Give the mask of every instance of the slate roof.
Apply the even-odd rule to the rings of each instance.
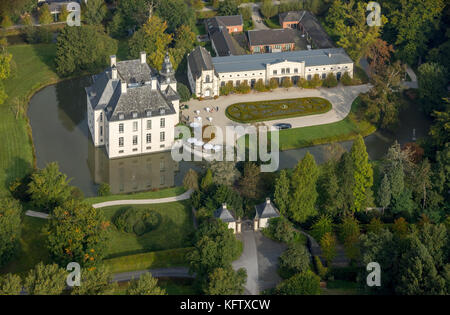
[[[152,90],[151,84],[141,86],[132,88],[133,87],[128,87],[126,93],[122,93],[120,85],[116,88],[111,99],[106,108],[106,115],[109,121],[119,121],[119,114],[124,114],[124,120],[133,119],[132,113],[137,112],[137,118],[148,117],[147,112],[151,112],[150,117],[157,116],[164,116],[176,113],[173,107],[158,89]],[[160,113],[160,109],[164,109],[164,114]]]
[[[212,32],[210,36],[211,41],[213,42],[218,54],[220,56],[238,55],[240,54],[238,50],[235,45],[236,45],[233,40],[230,34],[225,30],[218,30],[213,32]]]
[[[319,49],[330,48],[335,47],[332,41],[321,25],[317,18],[309,11],[300,11],[301,16],[299,22],[311,38],[315,46]]]
[[[299,13],[302,11],[291,11],[287,12],[281,13],[279,15],[280,24],[282,24],[284,22],[299,22],[301,14]]]
[[[214,217],[218,219],[220,219],[224,222],[235,222],[235,220],[234,218],[228,209],[222,205],[221,207],[214,211]]]
[[[118,74],[119,78],[129,83],[143,83],[151,81],[151,77],[153,72],[156,74],[155,70],[152,71],[150,67],[147,63],[141,63],[139,58],[135,60],[130,60],[118,62],[116,66],[117,66]]]
[[[267,30],[252,30],[248,31],[249,46],[270,45],[295,43],[295,31],[291,29],[269,29]]]
[[[207,50],[203,47],[199,46],[197,46],[187,57],[190,69],[194,79],[199,78],[197,77],[201,75],[202,71],[209,70],[214,70],[214,69],[211,56]]]
[[[228,27],[240,25],[243,25],[243,20],[241,15],[235,15],[231,16],[217,16],[205,20],[206,31],[208,32],[214,28],[225,27],[229,26]]]
[[[93,109],[102,109],[107,105],[111,98],[119,82],[118,80],[111,80],[111,70],[106,70],[105,72],[92,76],[93,83],[90,87],[86,87],[85,90],[87,94],[90,99],[91,105]]]
[[[262,218],[268,218],[279,217],[280,215],[278,210],[268,198],[264,203],[255,206],[256,212],[255,219]],[[269,202],[266,201],[268,200]]]
[[[318,66],[332,64],[354,63],[346,53],[344,49],[340,48],[332,48],[328,49],[319,49],[311,50],[293,51],[274,53],[233,56],[221,57],[215,57],[211,59],[215,69],[219,73],[258,70],[265,70],[267,64],[272,64],[282,62],[286,60],[294,62],[305,62],[305,66]]]

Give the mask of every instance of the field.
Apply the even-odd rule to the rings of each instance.
[[[301,98],[265,101],[240,103],[233,104],[227,107],[225,112],[228,118],[237,122],[246,123],[295,117],[325,113],[332,109],[332,105],[328,100],[316,97],[309,98]]]
[[[126,233],[119,231],[112,224],[112,230],[107,253],[107,258],[112,258],[120,256],[129,255],[152,251],[188,247],[192,245],[190,236],[194,231],[192,213],[187,202],[173,202],[175,203],[133,206],[139,209],[150,209],[159,213],[162,218],[160,225],[155,229],[141,236],[131,233]],[[100,209],[108,220],[113,220],[114,216],[125,206],[115,206]]]

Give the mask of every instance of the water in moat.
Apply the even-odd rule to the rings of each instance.
[[[86,196],[94,196],[97,192],[98,184],[105,182],[110,184],[112,193],[128,193],[169,187],[181,185],[184,176],[190,168],[198,170],[202,167],[200,162],[174,162],[169,151],[133,157],[109,160],[103,148],[95,148],[91,141],[86,119],[86,98],[84,87],[90,85],[90,79],[85,77],[66,81],[44,88],[33,96],[29,104],[28,115],[32,129],[38,167],[43,168],[48,162],[58,161],[61,170],[71,178],[71,184],[80,188]],[[428,131],[430,122],[417,108],[411,108],[401,114],[401,123],[394,133],[378,131],[364,139],[371,159],[377,159],[383,156],[391,144],[396,140],[402,143],[410,142],[425,135]],[[292,168],[308,151],[315,156],[317,162],[321,163],[330,157],[330,145],[320,145],[311,147],[280,152],[280,168]],[[351,147],[351,141],[341,143],[346,150]]]

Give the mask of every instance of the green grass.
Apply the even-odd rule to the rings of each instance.
[[[158,268],[164,268],[182,266],[187,266],[186,254],[192,249],[188,247],[186,248],[181,248],[150,252],[125,256],[109,259],[103,261],[104,265],[113,273],[119,273],[131,271]]]
[[[194,30],[193,30],[196,35],[205,35],[206,33],[206,31],[204,23],[199,23],[201,24],[196,24],[194,28]]]
[[[19,100],[25,114],[27,109],[29,100],[34,93],[46,85],[55,83],[60,80],[54,69],[54,61],[56,50],[54,44],[42,44],[38,45],[15,45],[8,48],[8,51],[13,55],[12,72],[12,76],[4,81],[5,88],[8,98],[4,104],[0,105],[0,136],[2,140],[0,143],[0,197],[9,195],[8,187],[10,182],[15,179],[24,175],[33,169],[34,165],[33,148],[31,136],[31,132],[26,115],[21,115],[16,119],[15,113],[12,109],[15,99]]]
[[[308,127],[280,130],[279,134],[280,142],[280,150],[286,150],[312,146],[322,144],[351,140],[355,139],[360,134],[364,137],[372,133],[376,130],[376,127],[370,123],[358,117],[359,97],[353,102],[351,111],[347,117],[341,121],[329,124]]]
[[[193,279],[175,278],[158,278],[158,286],[166,291],[167,295],[195,295],[200,294],[195,287]],[[114,294],[117,295],[125,295],[127,289],[129,285],[129,282],[121,282],[118,287]]]
[[[192,245],[190,236],[194,231],[192,213],[187,201],[162,204],[146,205],[136,205],[135,208],[142,209],[150,209],[159,213],[162,218],[160,225],[154,230],[147,233],[139,237],[136,234],[119,232],[112,223],[111,235],[107,250],[106,258],[112,258],[152,251],[188,247]],[[119,210],[128,206],[115,206],[100,209],[105,215],[107,219],[111,221]]]
[[[322,295],[356,295],[361,294],[358,284],[353,282],[340,280],[335,280],[333,281],[328,281],[327,284],[327,288],[322,288]]]
[[[270,18],[271,19],[266,18],[265,17],[264,22],[269,28],[274,29],[280,29],[281,27],[280,23],[279,25],[278,15],[275,16]]]
[[[143,192],[131,194],[119,194],[107,196],[85,198],[85,202],[92,205],[93,204],[100,203],[108,201],[120,200],[137,199],[155,199],[171,197],[179,195],[186,191],[181,185],[176,187],[170,188],[153,191]]]
[[[326,99],[315,97],[311,97],[307,98],[301,98],[265,101],[239,103],[233,104],[227,107],[225,112],[228,118],[237,122],[246,123],[271,120],[311,115],[324,113],[329,111],[332,107],[331,103]]]
[[[22,223],[22,234],[20,240],[20,245],[15,258],[3,267],[0,271],[1,274],[6,273],[18,273],[23,275],[41,261],[48,264],[50,260],[49,254],[46,248],[46,236],[43,231],[43,229],[47,221],[42,219],[24,216]]]

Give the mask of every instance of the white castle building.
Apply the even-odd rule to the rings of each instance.
[[[273,78],[277,79],[280,84],[283,78],[288,77],[295,83],[301,78],[311,80],[317,73],[321,79],[325,79],[328,73],[334,73],[338,79],[346,72],[353,78],[353,62],[342,48],[335,48],[293,51],[274,53],[216,57],[212,58],[210,54],[205,48],[198,46],[188,56],[188,71],[187,75],[192,93],[199,97],[210,97],[219,96],[220,87],[232,82],[234,87],[246,81],[252,87],[260,78],[266,85]]]
[[[168,54],[166,54],[162,69],[159,73],[147,65],[145,52],[141,52],[140,59],[117,62],[115,56],[110,57],[110,67],[102,73],[93,76],[93,84],[85,89],[87,96],[87,113],[89,129],[95,146],[105,146],[106,151],[109,158],[115,158],[170,150],[174,140],[174,126],[179,123],[179,96],[176,91],[176,82],[172,65]]]

